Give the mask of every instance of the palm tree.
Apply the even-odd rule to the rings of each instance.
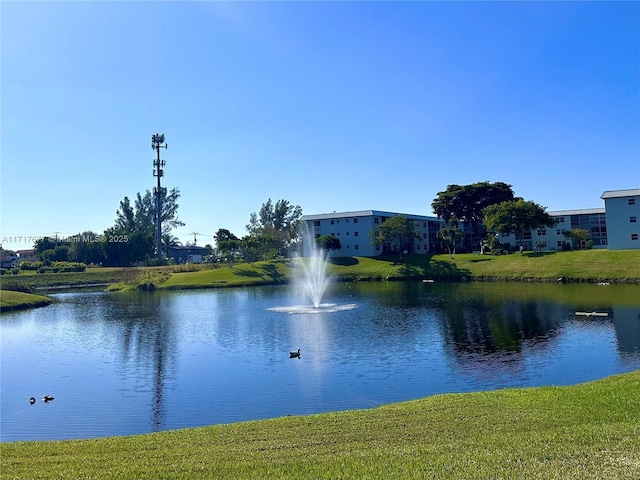
[[[166,257],[167,256],[168,256],[170,246],[171,247],[182,245],[178,238],[167,233],[168,234],[163,234],[161,238],[163,247],[163,251]]]

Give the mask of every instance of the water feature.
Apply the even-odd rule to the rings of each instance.
[[[320,303],[357,304],[357,308],[329,313],[286,315],[269,309],[292,301],[288,286],[144,293],[67,293],[54,295],[55,303],[47,308],[2,314],[0,320],[0,441],[83,438],[146,433],[155,431],[273,417],[369,407],[447,392],[462,392],[511,387],[574,384],[640,368],[640,285],[502,284],[497,283],[427,284],[420,282],[372,282],[346,283],[334,281]],[[289,351],[302,349],[301,359],[289,359]],[[596,311],[608,316],[581,316],[574,313]],[[53,395],[54,401],[42,402],[43,395]]]
[[[295,277],[293,284],[295,298],[311,302],[311,304],[301,304],[290,306],[271,307],[267,310],[290,314],[308,314],[331,313],[354,309],[357,305],[352,303],[339,305],[334,303],[321,303],[331,282],[331,277],[327,270],[329,262],[330,252],[320,249],[311,235],[305,234],[305,240],[309,246],[309,255],[305,257],[296,257],[294,260],[301,273]]]

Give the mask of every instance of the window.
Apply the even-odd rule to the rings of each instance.
[[[354,248],[356,249],[354,250],[359,250],[359,246],[357,243]]]
[[[637,217],[635,216],[631,216],[629,221],[631,222],[629,223],[636,223],[637,221]]]
[[[376,251],[380,251],[380,245],[376,245],[375,248]]]
[[[560,247],[561,247],[564,242],[562,241],[557,241],[557,246]]]
[[[558,223],[564,223],[564,217],[559,217],[558,219]]]
[[[349,232],[346,232],[346,235],[349,236]]]
[[[353,223],[358,223],[358,218],[353,218]]]
[[[357,232],[356,230],[354,233],[354,236],[358,236],[359,234],[358,230]]]
[[[427,233],[423,233],[423,238],[426,239],[427,237]]]
[[[565,229],[557,229],[556,232],[558,235],[563,234],[565,233]]]
[[[634,198],[630,198],[629,200],[628,198],[628,205],[635,205],[635,200]]]
[[[313,224],[315,228],[316,227],[320,227],[320,221],[318,220],[314,220]]]
[[[631,234],[631,240],[638,240],[638,234]]]
[[[421,247],[421,245],[419,244],[416,245],[416,250],[419,251],[420,251]]]
[[[546,234],[546,229],[542,228],[541,228],[537,230],[537,235],[540,236],[545,236]]]
[[[379,224],[379,219],[380,218],[376,217],[374,219],[374,224],[377,224],[375,225]]]
[[[331,225],[334,225],[335,220],[334,222],[333,218],[330,222]]]

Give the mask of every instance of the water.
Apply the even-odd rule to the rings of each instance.
[[[47,308],[3,314],[0,323],[0,441],[84,438],[134,434],[220,423],[367,407],[443,393],[487,390],[508,387],[574,384],[640,368],[640,286],[613,285],[499,284],[425,284],[418,282],[367,282],[334,285],[322,303],[354,307],[330,313],[320,309],[295,315],[269,309],[295,306],[296,301],[286,286],[198,291],[141,293],[79,293],[54,295],[55,303]],[[606,317],[576,317],[575,311],[608,313]],[[289,359],[289,352],[301,348],[301,358]],[[39,399],[47,393],[56,399],[46,404]],[[38,399],[35,405],[28,404],[32,395]]]

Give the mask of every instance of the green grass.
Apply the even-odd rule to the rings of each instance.
[[[552,479],[638,479],[640,473],[640,371],[569,387],[547,387],[442,395],[365,410],[290,417],[157,433],[139,436],[56,442],[20,442],[0,444],[0,465],[3,479],[134,478],[333,479],[410,479],[436,478],[459,479],[501,478]]]
[[[45,273],[41,274],[33,272],[29,272],[18,275],[3,275],[0,279],[0,284],[4,290],[34,290],[40,288],[46,288],[66,286],[70,286],[74,287],[97,284],[104,285],[116,282],[131,280],[137,276],[141,270],[136,268],[121,268],[105,267],[103,268],[90,268],[83,272],[51,273]]]
[[[582,250],[584,251],[513,254],[500,256],[461,254],[452,259],[447,255],[417,255],[405,256],[400,260],[396,257],[344,257],[331,259],[330,273],[345,281],[371,280],[430,279],[457,281],[462,279],[479,280],[555,281],[561,277],[568,281],[598,282],[602,281],[625,282],[640,282],[640,251]],[[283,260],[250,264],[242,264],[195,272],[173,273],[167,281],[159,284],[157,288],[197,288],[285,283],[290,277],[300,273],[295,261]]]
[[[21,292],[0,290],[0,311],[6,311],[38,307],[49,305],[52,301],[48,297]]]
[[[271,284],[280,284],[289,282],[292,272],[292,260],[275,260],[273,261],[257,262],[253,264],[242,263],[229,266],[223,266],[215,269],[180,273],[174,273],[164,282],[157,285],[158,288],[169,289],[224,287],[238,287]]]

